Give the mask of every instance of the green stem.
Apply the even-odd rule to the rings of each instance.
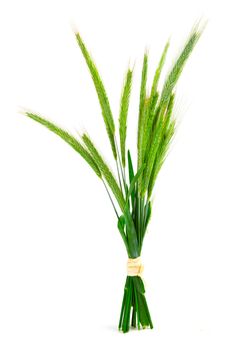
[[[122,305],[120,317],[119,322],[119,330],[123,329],[122,328],[122,326],[124,311],[126,301],[126,297],[127,293],[126,284],[124,290],[124,295]]]
[[[139,309],[137,295],[136,288],[134,288],[134,292],[135,298],[136,306],[137,320],[138,328],[140,331],[140,322]]]
[[[119,185],[123,195],[125,194],[125,191],[124,193],[123,188],[120,175],[119,167],[117,159],[116,160],[116,165],[118,177]]]
[[[141,218],[141,206],[140,201],[141,201],[139,196],[137,197],[138,203],[138,215],[137,213],[138,219],[137,223],[138,225],[137,232],[139,245],[140,247],[141,234],[140,229],[141,231],[141,226],[140,222]]]
[[[144,293],[145,293],[144,285],[142,279],[138,276],[127,276],[125,285],[122,305],[119,323],[119,329],[125,333],[129,331],[130,325],[135,328],[153,328],[153,326],[149,311]],[[132,313],[132,318],[130,317]]]
[[[127,187],[124,174],[124,171],[121,160],[119,148],[117,142],[116,137],[114,137],[116,149],[117,151],[117,158],[119,166],[121,171],[122,179],[124,190],[123,195],[126,196],[127,194]]]
[[[119,216],[116,208],[111,196],[109,191],[106,185],[104,180],[103,179],[102,177],[101,179],[103,183],[107,193],[112,205],[116,215],[119,220]]]

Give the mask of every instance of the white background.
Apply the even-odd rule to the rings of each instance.
[[[234,181],[235,116],[234,111],[234,34],[235,30],[233,1],[211,1],[207,0],[187,1],[152,0],[138,1],[90,1],[11,0],[1,1],[0,10],[0,170],[0,350],[37,349],[142,349],[235,349],[235,297],[234,268],[235,264]],[[171,44],[165,74],[195,21],[202,16],[208,20],[208,25],[183,74],[177,89],[177,105],[178,131],[170,153],[157,181],[152,219],[144,245],[143,256],[145,267],[146,294],[155,328],[151,330],[133,331],[125,335],[117,331],[117,327],[125,278],[126,254],[116,226],[116,220],[101,183],[79,156],[59,138],[18,112],[23,108],[29,108],[55,121],[72,132],[88,130],[109,162],[113,165],[109,145],[93,85],[73,33],[74,27],[79,30],[98,66],[105,83],[116,120],[124,73],[129,63],[135,66],[134,86],[129,117],[128,144],[134,155],[141,63],[145,47],[149,49],[151,78],[165,42],[171,36]]]

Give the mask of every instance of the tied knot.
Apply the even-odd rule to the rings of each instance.
[[[130,276],[137,276],[142,277],[142,272],[143,274],[144,267],[141,262],[141,257],[138,257],[134,259],[129,258],[127,264],[127,275]]]

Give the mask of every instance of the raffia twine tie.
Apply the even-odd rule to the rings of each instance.
[[[141,258],[140,256],[134,259],[129,258],[127,264],[127,275],[130,276],[137,276],[142,277],[142,272],[143,274],[144,267],[141,262]]]

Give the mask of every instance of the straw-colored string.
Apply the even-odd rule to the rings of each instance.
[[[142,272],[143,274],[144,267],[141,262],[141,258],[140,256],[134,259],[129,258],[127,264],[127,275],[130,276],[137,276],[142,277]]]

